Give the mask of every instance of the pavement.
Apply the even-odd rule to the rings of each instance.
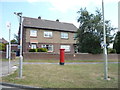
[[[1,64],[0,65],[3,65],[1,66],[2,68],[1,70],[0,68],[0,72],[2,72],[2,76],[4,76],[8,75],[12,73],[17,69],[18,69],[18,65],[19,61],[17,60],[14,60],[10,61],[10,69],[8,71],[8,65],[9,65],[8,61],[6,61],[0,62],[1,63],[3,64]]]

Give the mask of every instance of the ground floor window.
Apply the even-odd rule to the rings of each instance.
[[[42,45],[42,48],[46,48],[48,51],[49,52],[53,52],[53,45]]]
[[[36,44],[31,43],[33,44],[31,44],[31,49],[36,49],[37,48]]]
[[[60,49],[61,47],[61,49],[65,49],[65,52],[70,52],[70,45],[61,45]]]

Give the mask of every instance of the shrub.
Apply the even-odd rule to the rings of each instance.
[[[37,49],[30,49],[29,52],[37,52]]]
[[[117,54],[120,54],[120,31],[118,31],[114,41],[113,48],[115,49]]]
[[[5,44],[1,43],[0,43],[0,51],[4,51],[5,49]]]
[[[111,48],[108,48],[108,54],[112,53],[116,53],[116,50]]]
[[[39,48],[38,47],[37,52],[46,52],[49,51],[45,48]]]

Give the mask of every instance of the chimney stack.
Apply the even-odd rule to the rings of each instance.
[[[41,19],[41,16],[39,16],[38,19]]]
[[[56,19],[57,22],[59,22],[59,19]]]

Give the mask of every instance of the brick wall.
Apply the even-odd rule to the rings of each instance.
[[[41,52],[43,53],[29,52],[24,52],[23,54],[24,60],[59,60],[60,56],[59,54],[55,53],[45,53]],[[65,56],[65,60],[103,60],[103,55],[101,54],[94,55],[92,54],[72,54],[66,53]],[[118,60],[118,54],[109,54],[108,57],[108,59],[114,60]],[[120,54],[119,55],[120,57]]]
[[[0,52],[0,59],[6,59],[6,52]],[[16,53],[12,52],[11,55],[11,59],[15,59],[16,57]]]

